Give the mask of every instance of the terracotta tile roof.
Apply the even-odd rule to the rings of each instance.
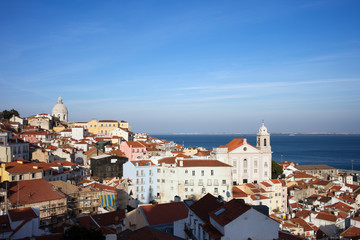
[[[175,161],[176,157],[166,157],[168,158],[163,158],[158,160],[158,164],[161,165],[162,163],[169,164],[175,164]]]
[[[126,142],[129,147],[136,148],[146,148],[146,145],[143,143],[139,141],[128,141]]]
[[[250,196],[253,201],[267,199],[271,199],[268,197],[264,196],[260,194],[255,194]]]
[[[155,165],[152,161],[148,160],[134,160],[136,161],[131,161],[131,162],[135,167],[136,165],[137,163],[138,165],[139,166],[155,166]]]
[[[269,217],[278,222],[278,223],[282,223],[284,221],[282,219],[273,214],[272,213]]]
[[[227,144],[226,145],[222,145],[219,147],[224,148],[228,148],[229,153],[230,152],[234,150],[242,145],[243,145],[243,138],[235,138]]]
[[[298,226],[297,225],[290,222],[285,222],[282,224],[282,228],[297,228]]]
[[[311,175],[306,173],[307,172],[296,172],[295,174],[294,172],[294,177],[295,179],[304,178],[313,178],[315,177]]]
[[[243,198],[248,196],[248,194],[247,194],[243,191],[237,187],[235,186],[232,187],[233,197],[236,198]]]
[[[335,168],[328,165],[323,164],[320,164],[316,165],[297,165],[296,168],[300,170],[315,170],[330,169],[335,169]]]
[[[316,217],[318,219],[329,221],[334,222],[336,222],[337,218],[337,217],[331,214],[327,214],[327,213],[320,212]]]
[[[183,163],[183,167],[231,167],[233,166],[229,165],[217,160],[203,160],[191,159],[187,159],[185,160],[178,160],[177,165],[179,168],[180,166],[180,161],[184,162]]]
[[[113,122],[111,123],[116,122],[118,121],[115,120],[100,120],[97,122]]]
[[[358,228],[354,226],[350,226],[349,228],[339,235],[345,238],[359,239],[360,237],[360,228]]]
[[[27,161],[22,159],[20,160],[18,159],[17,161],[9,162],[5,164],[5,170],[11,174],[22,173],[41,172],[43,172],[42,171],[51,169],[51,164],[49,163],[40,162],[38,163]]]
[[[260,184],[266,187],[272,187],[272,185],[266,182],[260,182]]]
[[[210,152],[208,151],[200,151],[197,153],[193,155],[197,156],[210,156]]]
[[[351,219],[351,220],[360,221],[360,216],[352,218]]]
[[[205,222],[208,222],[209,220],[209,213],[214,210],[224,205],[222,203],[216,200],[218,199],[212,195],[208,193],[203,197],[190,206],[190,209],[200,218]]]
[[[243,214],[244,213],[251,209],[251,207],[250,206],[245,204],[241,201],[237,199],[233,199],[226,203],[222,206],[216,209],[210,213],[210,217],[216,221],[216,222],[222,226],[226,225]]]
[[[171,202],[173,203],[168,203],[152,205],[144,205],[140,206],[150,226],[151,225],[157,225],[166,223],[170,223],[181,219],[187,218],[188,214],[188,209],[183,202]]]
[[[282,184],[280,180],[276,179],[270,179],[271,182],[275,184]]]
[[[20,204],[20,205],[31,204],[40,202],[53,200],[60,199],[65,199],[65,196],[54,190],[53,191],[52,185],[43,179],[36,179],[32,180],[26,180],[15,182],[11,182],[9,190],[10,193],[9,200],[13,205]]]
[[[304,219],[302,218],[306,218],[312,213],[314,212],[309,210],[303,209],[299,211],[295,214],[295,218],[300,218]]]
[[[183,154],[179,154],[174,157],[178,158],[192,158],[190,156]]]
[[[23,208],[13,209],[9,210],[8,213],[12,221],[18,221],[27,219],[31,218],[35,218],[39,217],[37,215],[31,207],[25,207],[27,208]]]
[[[312,231],[314,230],[306,221],[301,218],[294,218],[289,221],[291,221],[300,225],[304,230],[305,231]]]
[[[333,208],[344,212],[348,212],[354,208],[346,204],[341,202],[337,202],[337,203],[331,205],[325,206],[323,207],[326,208]]]
[[[109,153],[109,154],[114,155],[121,157],[126,157],[124,152],[123,152],[120,150],[111,150]]]

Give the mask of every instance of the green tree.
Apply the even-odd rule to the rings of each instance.
[[[9,110],[4,110],[1,112],[0,113],[0,119],[9,119],[14,115],[19,117],[20,116],[17,110],[13,109]]]
[[[281,175],[283,172],[283,168],[273,160],[272,161],[272,179],[277,179],[279,175]]]
[[[105,240],[105,237],[100,230],[98,230],[88,229],[82,226],[78,225],[74,225],[67,229],[61,239],[64,240]]]

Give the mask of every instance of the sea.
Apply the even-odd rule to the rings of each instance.
[[[275,162],[292,161],[301,164],[326,164],[335,168],[360,171],[360,135],[345,135],[340,134],[332,135],[328,134],[322,135],[309,134],[311,135],[289,134],[272,134],[270,140],[273,154],[272,157]],[[182,144],[186,147],[203,147],[209,150],[226,144],[234,138],[246,138],[248,143],[256,147],[256,135],[246,134],[216,134],[212,135],[208,134],[169,134],[167,135],[150,135],[153,137],[170,141],[173,141],[178,144]]]

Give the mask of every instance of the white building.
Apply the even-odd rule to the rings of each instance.
[[[68,111],[66,106],[64,105],[61,97],[59,97],[58,100],[57,104],[53,107],[52,112],[52,116],[53,116],[57,117],[60,121],[67,122],[68,122]]]
[[[257,135],[257,143],[256,147],[249,144],[245,138],[236,138],[227,144],[213,149],[212,156],[214,158],[232,166],[233,180],[235,184],[251,183],[255,183],[268,180],[271,178],[271,167],[272,155],[270,141],[270,135],[267,131],[267,128],[262,124]]]
[[[137,160],[135,161],[127,161],[123,166],[123,172],[124,178],[129,178],[135,184],[134,189],[136,189],[135,193],[132,195],[143,204],[151,203],[150,202],[155,199],[156,195],[157,183],[156,179],[157,171],[156,173],[157,166],[149,160]]]
[[[175,196],[179,196],[182,199],[187,199],[191,198],[198,199],[208,193],[218,196],[220,195],[225,198],[230,198],[232,187],[231,166],[217,160],[187,159],[173,157],[169,157],[158,160],[157,179],[158,183],[157,194],[159,202],[169,202],[173,200]]]
[[[222,202],[218,199],[208,194],[195,203],[190,200],[185,201],[185,205],[189,208],[189,213],[185,225],[185,239],[191,238],[194,239],[219,239],[223,240],[228,239],[246,240],[251,239],[278,239],[279,232],[280,228],[279,223],[248,205],[244,204],[241,200],[233,199],[228,202]]]

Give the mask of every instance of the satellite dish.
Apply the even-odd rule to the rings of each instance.
[[[226,195],[228,198],[232,196],[231,195],[229,191],[228,192],[227,190]]]

